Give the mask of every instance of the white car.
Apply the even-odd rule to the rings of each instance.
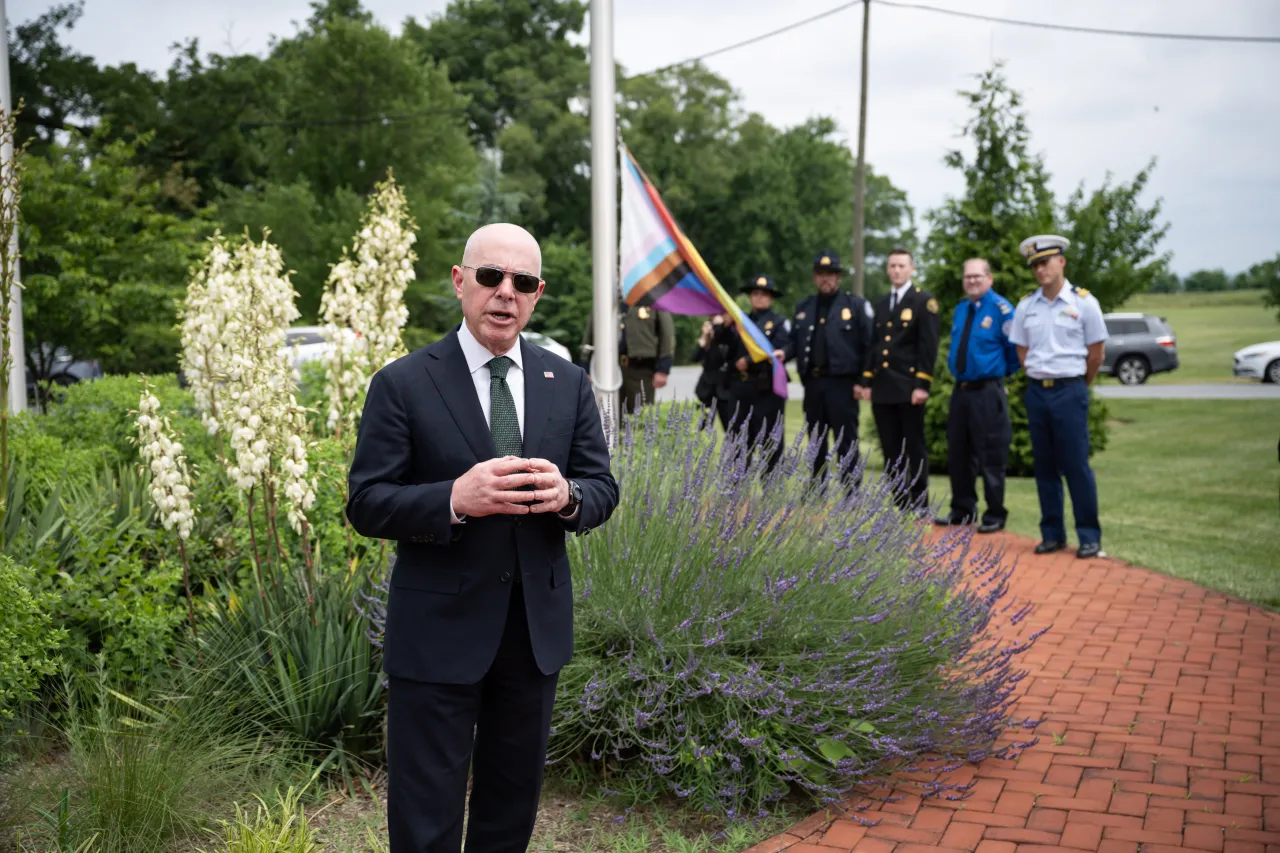
[[[1254,379],[1272,383],[1280,383],[1280,340],[1266,343],[1256,344],[1237,351],[1234,355],[1233,376]]]
[[[297,326],[289,329],[286,334],[285,348],[290,352],[295,370],[300,370],[303,363],[325,358],[333,346],[325,339],[323,326]],[[529,343],[540,346],[569,361],[573,360],[568,349],[553,339],[541,333],[527,330],[520,333]]]

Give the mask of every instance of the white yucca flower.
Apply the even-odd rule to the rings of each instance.
[[[227,361],[230,355],[226,345],[225,330],[232,310],[230,289],[232,256],[225,237],[217,231],[210,239],[209,249],[195,271],[181,310],[181,367],[190,386],[203,423],[211,435],[219,428],[218,378],[227,372]]]
[[[327,424],[329,429],[354,428],[358,420],[362,401],[372,374],[406,352],[401,333],[409,317],[403,294],[415,277],[414,266],[416,256],[412,249],[418,227],[409,212],[405,196],[388,169],[388,178],[376,186],[350,253],[344,247],[343,258],[333,266],[320,307],[327,340],[333,345],[326,363],[328,398]]]
[[[188,540],[192,531],[195,515],[191,502],[191,481],[182,444],[172,438],[169,420],[159,414],[159,403],[149,384],[144,384],[139,403],[136,425],[141,456],[152,474],[149,493],[166,530],[175,530],[182,541]]]

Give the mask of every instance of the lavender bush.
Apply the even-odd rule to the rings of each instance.
[[[570,544],[576,599],[575,657],[561,675],[549,760],[596,769],[604,787],[671,792],[701,810],[736,818],[756,817],[789,792],[807,792],[826,804],[842,798],[853,786],[882,780],[891,771],[945,770],[992,755],[1008,755],[1027,744],[999,736],[1015,725],[1010,708],[1020,676],[1014,661],[1035,640],[1002,644],[990,633],[1000,619],[1017,623],[1026,613],[1004,602],[1008,570],[995,552],[971,553],[967,533],[933,546],[923,543],[919,524],[893,508],[887,481],[868,476],[851,496],[832,478],[813,484],[804,440],[795,441],[771,475],[735,441],[720,441],[700,424],[694,407],[649,407],[628,422],[612,461],[622,500],[609,523]],[[937,774],[921,786],[926,795],[960,796]]]

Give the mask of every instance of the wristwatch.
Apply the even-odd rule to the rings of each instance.
[[[582,491],[580,486],[575,480],[568,480],[569,500],[565,507],[559,513],[563,515],[571,515],[578,507],[582,501]]]

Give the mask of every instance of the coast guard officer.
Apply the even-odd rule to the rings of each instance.
[[[1018,303],[1010,335],[1029,380],[1025,399],[1041,513],[1041,541],[1034,551],[1038,554],[1053,552],[1067,547],[1062,480],[1066,479],[1071,497],[1079,546],[1077,556],[1087,559],[1099,555],[1101,535],[1095,478],[1089,465],[1088,390],[1102,363],[1107,335],[1099,303],[1088,291],[1071,285],[1065,277],[1067,239],[1056,235],[1041,235],[1025,239],[1020,246],[1041,287]]]
[[[939,342],[940,322],[938,301],[930,293],[912,285],[913,257],[906,248],[894,248],[888,255],[886,269],[893,289],[876,304],[872,341],[859,382],[862,387],[861,398],[870,400],[888,471],[895,471],[906,478],[895,497],[898,506],[924,513],[928,503],[928,463],[925,433],[925,405],[929,395]]]
[[[843,267],[835,251],[825,250],[815,257],[812,276],[818,293],[807,297],[796,306],[793,327],[796,364],[804,389],[803,409],[807,432],[818,444],[812,472],[817,476],[827,461],[827,432],[834,432],[837,465],[847,462],[848,467],[840,476],[857,470],[860,455],[857,447],[859,404],[855,396],[857,379],[870,347],[872,308],[866,299],[840,290],[839,282]]]
[[[771,361],[752,362],[739,332],[735,328],[730,353],[729,409],[732,426],[747,428],[746,446],[753,449],[762,435],[769,436],[783,417],[785,400],[773,392],[773,366]],[[772,343],[772,353],[786,363],[793,355],[790,321],[771,309],[775,296],[781,295],[771,277],[762,274],[751,279],[741,288],[749,297],[752,307],[748,317]],[[781,432],[768,460],[767,470],[772,471],[781,457],[784,439]]]
[[[978,517],[975,478],[981,475],[987,507],[977,531],[988,534],[1003,529],[1008,516],[1004,501],[1006,470],[1011,438],[1011,424],[1004,380],[1020,368],[1016,348],[1008,337],[1015,313],[1011,303],[993,290],[990,263],[981,257],[966,260],[963,267],[963,287],[967,298],[956,307],[951,328],[948,367],[956,382],[950,401],[947,429],[949,474],[952,496],[950,513],[940,515],[934,522],[940,525],[973,523]]]

